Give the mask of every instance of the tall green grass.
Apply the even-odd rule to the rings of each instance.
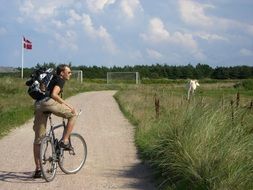
[[[27,121],[31,116],[33,112],[32,109],[32,103],[31,99],[27,96],[26,92],[26,88],[23,81],[19,79],[15,78],[5,77],[4,78],[0,78],[0,137],[1,137],[6,134],[10,131],[10,129],[23,123]]]
[[[242,96],[243,102],[237,109],[235,105],[231,109],[230,100],[236,96],[229,94],[233,89],[221,92],[213,96],[205,96],[197,93],[195,97],[189,102],[185,100],[184,93],[184,89],[173,86],[144,86],[139,88],[120,92],[115,96],[120,103],[122,110],[133,118],[136,125],[136,143],[139,148],[141,157],[149,163],[154,169],[158,182],[158,186],[162,189],[253,189],[252,173],[253,165],[253,115],[252,110],[246,109],[252,96]],[[160,114],[159,118],[156,117],[154,100],[156,96],[160,101]]]

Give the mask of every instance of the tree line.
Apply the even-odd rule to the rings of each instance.
[[[208,65],[199,63],[195,67],[190,64],[183,66],[172,66],[164,64],[146,65],[127,66],[121,67],[115,66],[110,68],[102,66],[103,67],[93,66],[84,66],[72,67],[72,69],[81,70],[86,78],[106,78],[106,72],[139,72],[141,78],[159,79],[163,78],[174,79],[183,79],[192,78],[201,79],[205,78],[220,79],[244,79],[253,78],[253,67],[247,66],[222,67],[213,68]]]
[[[84,78],[93,79],[105,79],[108,72],[139,72],[141,78],[160,79],[164,78],[171,79],[186,79],[190,78],[199,79],[209,78],[214,79],[246,79],[253,78],[253,66],[236,66],[224,67],[224,66],[213,68],[206,64],[202,64],[198,63],[195,67],[190,64],[182,66],[173,66],[165,64],[159,64],[159,63],[151,65],[146,65],[124,66],[123,67],[117,66],[110,67],[100,66],[71,66],[71,62],[69,64],[73,70],[82,70]],[[34,68],[43,67],[53,67],[55,68],[57,64],[53,63],[48,63],[40,64],[38,63]],[[26,68],[24,74],[24,75],[29,76],[29,74],[33,68]]]

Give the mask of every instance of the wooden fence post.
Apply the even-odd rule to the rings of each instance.
[[[159,99],[156,95],[155,93],[155,106],[156,118],[159,118],[160,112],[160,103]]]
[[[237,92],[236,105],[237,109],[239,107],[240,99],[240,94],[241,93]]]
[[[230,103],[231,103],[231,110],[232,122],[234,121],[234,110],[233,106],[234,102],[232,99]]]

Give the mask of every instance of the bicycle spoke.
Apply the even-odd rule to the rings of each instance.
[[[74,133],[72,133],[70,137],[70,141],[73,148],[72,150],[67,151],[63,151],[63,154],[61,160],[59,161],[59,165],[62,171],[65,173],[69,174],[78,172],[83,166],[85,162],[87,154],[87,147],[85,142],[81,135]]]
[[[54,150],[51,143],[51,139],[50,137],[46,137],[42,140],[40,150],[40,154],[41,168],[43,176],[44,177],[46,181],[51,181],[54,179],[56,171],[56,163],[53,157],[54,151],[52,150]]]

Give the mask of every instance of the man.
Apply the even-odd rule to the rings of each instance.
[[[49,91],[49,97],[45,95],[45,96],[35,102],[35,113],[34,124],[33,129],[35,133],[34,148],[33,147],[34,155],[34,159],[36,168],[33,177],[37,178],[41,177],[40,160],[39,161],[40,149],[40,144],[42,139],[46,133],[46,127],[48,116],[43,112],[52,112],[54,115],[68,119],[67,127],[60,142],[60,146],[65,149],[69,149],[70,145],[68,141],[70,134],[73,129],[75,123],[76,117],[76,113],[74,108],[69,104],[62,99],[61,96],[65,82],[70,79],[71,73],[71,68],[67,65],[63,64],[58,66],[56,70],[56,75],[52,79],[48,87]]]

